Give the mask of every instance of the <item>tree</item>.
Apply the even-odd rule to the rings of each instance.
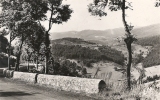
[[[94,2],[89,5],[88,8],[89,12],[94,16],[98,16],[97,15],[100,17],[108,15],[107,14],[105,10],[105,9],[107,6],[108,3],[110,5],[108,5],[110,10],[112,11],[116,11],[121,10],[122,12],[122,19],[124,26],[126,34],[125,32],[125,38],[123,39],[127,47],[128,53],[127,69],[127,82],[128,88],[130,91],[131,85],[130,80],[131,74],[130,72],[132,60],[132,52],[131,45],[136,39],[131,33],[132,28],[133,30],[133,26],[129,26],[127,23],[126,18],[126,9],[133,9],[130,7],[132,7],[130,2],[127,2],[127,0],[94,0]],[[129,5],[126,5],[126,1],[127,3]]]
[[[10,50],[11,44],[12,41],[17,37],[22,40],[21,43],[19,50],[20,50],[19,54],[17,54],[17,57],[20,57],[21,52],[20,48],[21,50],[24,40],[24,34],[18,31],[20,29],[19,26],[21,23],[26,21],[29,20],[29,16],[27,15],[29,15],[27,9],[28,6],[26,4],[22,5],[23,0],[18,1],[20,0],[2,0],[0,1],[2,9],[2,10],[0,14],[0,27],[3,28],[3,32],[10,34],[9,50]],[[18,64],[16,68],[18,71],[19,62],[19,58],[17,58],[17,64]],[[10,53],[9,51],[9,55],[10,57]]]
[[[68,21],[68,19],[70,19],[72,11],[69,7],[69,5],[63,5],[62,2],[64,0],[11,0],[13,1],[21,5],[22,5],[23,8],[27,8],[25,10],[25,12],[26,10],[25,15],[29,16],[27,18],[35,21],[39,23],[42,28],[44,26],[40,23],[43,21],[48,21],[48,29],[43,30],[45,34],[44,37],[45,35],[45,43],[44,41],[45,47],[45,61],[46,59],[45,68],[45,73],[48,73],[48,68],[47,64],[49,60],[50,46],[50,44],[49,33],[51,29],[53,24],[62,24],[64,22]],[[48,16],[45,14],[50,14],[50,16]]]
[[[0,36],[0,52],[8,53],[8,69],[10,70],[11,69],[10,66],[10,55],[11,49],[8,42],[7,38],[3,37],[7,34],[6,33],[4,30],[2,30]]]
[[[0,34],[0,52],[2,52],[7,53],[7,49],[6,48],[8,45],[9,44],[7,38],[5,38],[3,34]]]
[[[29,72],[29,60],[30,62],[32,55],[33,57],[33,49],[29,47],[30,46],[25,43],[23,46],[22,51],[23,49],[22,56],[22,60],[23,58],[26,62],[27,60],[28,65],[27,63],[27,69]]]
[[[40,25],[38,23],[34,22],[30,23],[30,25],[31,26],[29,30],[30,30],[31,34],[28,36],[25,42],[28,46],[29,49],[30,47],[33,51],[34,54],[35,52],[36,66],[38,69],[38,58],[40,54],[40,51],[41,53],[43,49],[44,50],[43,46],[42,46],[44,42],[44,31],[43,33],[44,28],[42,29]],[[27,50],[29,54],[30,51]]]
[[[43,29],[43,27],[41,23],[41,21],[48,21],[48,29],[43,30],[44,34],[45,32],[45,43],[44,41],[45,47],[45,57],[46,55],[45,73],[48,73],[48,67],[47,65],[49,57],[50,47],[49,33],[51,29],[53,24],[62,24],[62,22],[66,22],[71,16],[72,11],[69,7],[69,5],[64,5],[62,4],[62,0],[4,0],[0,1],[2,9],[2,12],[0,16],[0,25],[1,27],[5,27],[6,29],[10,30],[10,34],[11,32],[14,40],[16,36],[22,36],[22,34],[20,35],[19,32],[17,33],[14,32],[15,28],[19,24],[26,21],[31,21],[38,22],[42,28]],[[50,14],[50,16],[47,16],[47,14]]]
[[[159,7],[160,5],[160,0],[156,0],[155,7]]]

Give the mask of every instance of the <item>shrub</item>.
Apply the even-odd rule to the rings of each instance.
[[[7,54],[6,56],[4,52],[3,55],[1,52],[0,55],[0,67],[8,67],[8,59]],[[12,67],[15,66],[16,59],[12,58],[10,58],[10,64]]]
[[[83,75],[87,74],[87,70],[88,69],[84,68],[82,70],[82,75]]]
[[[149,76],[145,79],[147,80],[144,80],[144,84],[145,83],[158,80],[160,79],[160,76],[156,75],[152,76],[154,77]]]
[[[59,62],[52,62],[54,63],[50,65],[49,68],[49,74],[56,75],[72,76],[78,77],[77,76],[79,77],[81,75],[78,73],[80,73],[82,69],[78,66],[77,65],[76,63],[72,62],[71,62],[68,60],[63,60]]]

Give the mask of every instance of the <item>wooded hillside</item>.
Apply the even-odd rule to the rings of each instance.
[[[144,58],[143,62],[142,60],[143,65],[146,69],[146,67],[156,66],[154,65],[159,65],[160,63],[160,36],[153,36],[151,37],[142,38],[138,39],[138,41],[136,43],[143,46],[152,46],[152,49],[149,53],[146,58]]]
[[[83,47],[79,44],[80,45],[71,45],[59,44],[60,42],[58,43],[57,41],[57,43],[52,45],[52,52],[53,56],[60,57],[64,57],[68,59],[74,59],[78,60],[83,61],[86,66],[91,67],[91,63],[92,63],[105,60],[114,62],[119,64],[122,65],[124,64],[124,59],[125,59],[123,54],[122,53],[122,52],[116,50],[111,48],[112,47],[107,46],[103,46],[93,45],[93,47],[89,46],[91,47]],[[71,38],[72,44],[77,44],[77,41],[80,42],[80,40],[79,39],[72,39]],[[84,43],[84,42],[84,40],[81,40],[81,44],[82,43]],[[65,39],[61,39],[61,43],[63,40],[67,40]],[[85,43],[89,43],[88,42],[85,42]],[[91,43],[89,41],[90,45]],[[58,41],[60,41],[59,39]],[[72,41],[74,40],[74,42]],[[94,50],[93,48],[94,46]]]

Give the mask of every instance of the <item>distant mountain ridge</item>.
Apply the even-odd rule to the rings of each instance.
[[[81,39],[92,41],[99,42],[103,44],[103,43],[106,44],[106,43],[110,45],[111,44],[115,43],[116,40],[117,42],[117,38],[120,37],[124,36],[125,33],[124,28],[115,28],[115,29],[99,30],[90,30],[76,31],[60,32],[55,32],[51,34],[51,38],[52,40],[54,39],[58,39],[66,37],[79,38],[83,38]],[[141,38],[153,36],[158,35],[160,35],[160,24],[153,24],[155,25],[146,26],[133,29],[132,32],[137,38]]]

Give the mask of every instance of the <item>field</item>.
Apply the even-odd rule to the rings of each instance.
[[[87,71],[89,74],[90,72],[93,77],[95,76],[97,78],[101,78],[105,80],[109,79],[112,83],[113,82],[123,79],[123,73],[119,71],[115,71],[115,67],[121,68],[123,67],[115,63],[107,62],[97,62],[99,63],[94,63],[93,66],[93,68],[87,68]],[[97,70],[98,68],[99,70],[97,74],[96,76],[95,74]]]
[[[151,76],[152,78],[155,74],[156,75],[160,76],[160,65],[156,65],[158,66],[154,66],[146,68],[145,69],[146,76]]]

